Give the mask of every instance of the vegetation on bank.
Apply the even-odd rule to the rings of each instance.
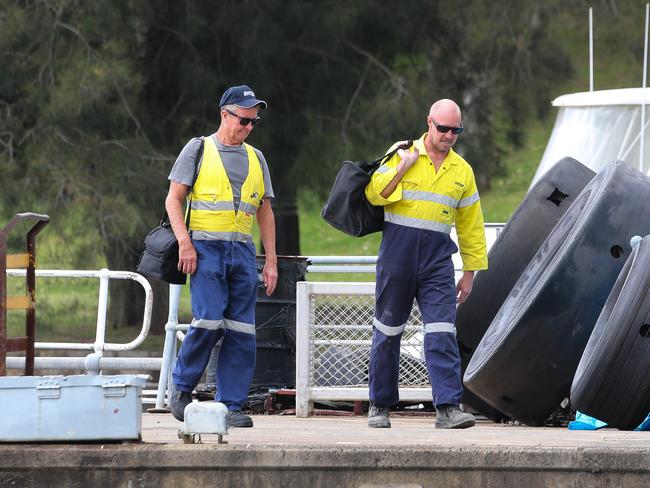
[[[227,4],[230,9],[249,9],[252,36],[243,40],[218,13],[201,16],[199,1],[158,1],[158,9],[149,9],[148,2],[92,3],[73,1],[33,2],[0,0],[0,155],[1,184],[0,209],[4,221],[14,213],[28,209],[50,214],[52,222],[38,237],[39,268],[133,269],[146,231],[158,219],[168,171],[175,154],[189,136],[214,129],[215,101],[226,84],[247,80],[272,104],[251,141],[267,154],[278,194],[297,189],[302,255],[376,255],[379,235],[352,239],[327,226],[320,217],[320,207],[340,160],[373,157],[395,139],[422,131],[422,112],[439,93],[459,99],[465,110],[467,127],[458,149],[476,168],[486,221],[506,222],[523,197],[543,152],[555,115],[549,101],[563,93],[588,90],[587,9],[592,2],[538,2],[518,0],[496,8],[486,1],[452,8],[407,1],[397,14],[419,19],[413,32],[396,32],[390,27],[400,19],[387,19],[385,2],[343,2],[304,28],[296,27],[311,2],[265,2],[262,6]],[[640,86],[643,48],[643,7],[610,0],[596,4],[595,77],[596,89]],[[38,340],[94,339],[98,283],[44,278],[38,282]],[[135,327],[122,327],[123,298],[140,293],[137,287],[112,299],[108,341],[129,342],[137,333]],[[10,311],[11,335],[19,334],[23,313]],[[23,245],[20,229],[9,240],[14,249]],[[190,311],[185,291],[181,313],[186,320]],[[21,280],[12,278],[9,283],[17,294]]]

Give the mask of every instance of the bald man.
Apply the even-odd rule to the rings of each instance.
[[[368,427],[389,428],[389,409],[399,401],[398,388],[400,341],[415,298],[424,322],[424,354],[437,413],[435,428],[466,428],[475,425],[474,417],[460,409],[462,390],[460,359],[455,330],[456,304],[465,301],[471,292],[475,271],[488,268],[483,216],[473,171],[469,164],[452,149],[463,129],[461,110],[454,101],[443,98],[432,105],[427,118],[428,131],[407,150],[400,150],[375,172],[366,190],[366,195],[371,204],[385,207],[384,229],[377,262],[376,287],[376,302],[369,372],[370,405]],[[451,255],[459,250],[450,237],[451,228],[455,225],[463,264],[463,275],[456,285]],[[404,142],[394,144],[389,151]]]

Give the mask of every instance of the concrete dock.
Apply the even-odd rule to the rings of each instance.
[[[650,432],[625,432],[612,429],[593,431],[570,431],[565,428],[537,428],[480,421],[475,428],[463,430],[435,430],[433,417],[391,417],[392,429],[368,429],[365,417],[315,417],[304,419],[288,415],[258,415],[253,417],[256,426],[246,429],[232,429],[224,438],[228,444],[219,444],[217,435],[203,435],[199,444],[184,444],[178,437],[178,429],[183,425],[168,414],[142,414],[142,442],[63,444],[0,444],[0,487],[46,486],[63,487],[196,487],[200,486],[267,487],[362,487],[366,488],[491,487],[580,487],[603,486],[650,487]]]

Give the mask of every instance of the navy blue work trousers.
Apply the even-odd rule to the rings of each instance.
[[[217,391],[215,400],[223,403],[231,410],[240,410],[242,404],[247,398],[255,367],[256,346],[255,325],[255,309],[258,281],[254,247],[252,243],[211,240],[194,240],[193,244],[197,252],[198,263],[197,268],[190,281],[193,319],[178,354],[177,362],[172,375],[174,385],[180,391],[191,392],[197,385],[207,365],[212,349],[217,341],[223,338],[217,361],[216,383]]]
[[[386,222],[377,262],[376,285],[376,303],[369,371],[370,401],[382,406],[390,406],[399,402],[398,387],[400,347],[401,337],[412,308],[413,300],[417,300],[424,324],[424,356],[432,388],[434,405],[450,404],[459,406],[462,395],[460,358],[455,331],[456,305],[456,289],[451,255],[459,250],[448,234],[434,231],[409,227]]]

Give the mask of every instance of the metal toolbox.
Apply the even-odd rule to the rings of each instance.
[[[140,440],[142,403],[141,392],[148,379],[148,375],[72,375],[68,376],[32,376],[0,377],[0,442],[51,441],[103,440]]]

